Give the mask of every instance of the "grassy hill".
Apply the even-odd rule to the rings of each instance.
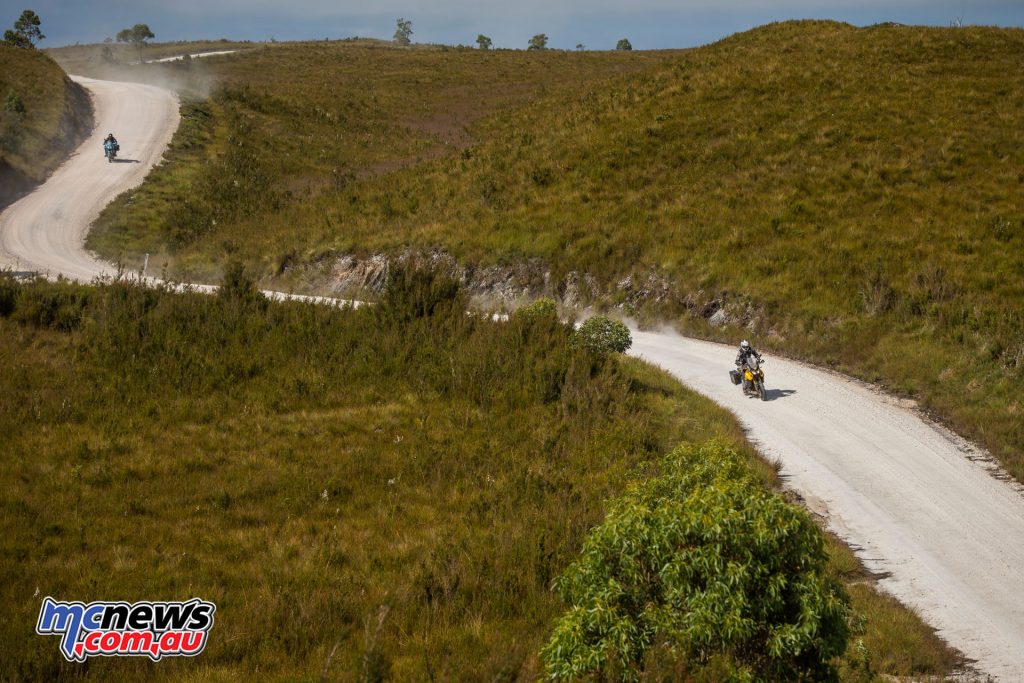
[[[1024,479],[1024,420],[1017,388],[1024,376],[1024,204],[1024,94],[1024,30],[984,28],[940,29],[885,25],[860,29],[831,22],[792,22],[762,27],[698,49],[654,54],[492,52],[322,45],[267,51],[210,66],[225,87],[210,101],[190,105],[169,166],[105,213],[89,244],[132,263],[143,251],[162,251],[185,277],[215,277],[226,253],[240,256],[280,283],[328,282],[340,255],[441,249],[467,265],[538,261],[554,294],[586,273],[585,298],[644,317],[671,318],[691,332],[729,341],[749,335],[757,345],[840,369],[920,399],[925,408],[990,448],[1017,479]]]
[[[476,141],[474,124],[487,116],[516,110],[548,96],[570,98],[580,85],[638,69],[664,58],[656,54],[481,51],[427,46],[400,48],[373,40],[265,45],[242,54],[120,70],[121,77],[173,83],[189,94],[217,85],[210,99],[194,99],[183,107],[183,123],[170,152],[172,163],[156,171],[128,209],[128,196],[111,208],[91,238],[90,247],[131,261],[144,251],[174,250],[178,273],[219,277],[218,256],[205,253],[195,242],[221,233],[221,226],[253,226],[320,197],[338,199],[342,190],[452,154]],[[289,236],[262,234],[280,242],[275,258],[303,244],[305,229]],[[218,242],[230,251],[232,236]],[[194,258],[181,248],[194,245]]]
[[[462,294],[433,283],[394,287],[380,306],[353,310],[263,301],[240,276],[217,296],[175,294],[118,283],[96,287],[0,280],[0,593],[10,614],[0,625],[0,680],[98,680],[535,680],[541,674],[539,652],[563,606],[550,584],[577,557],[584,536],[629,482],[657,474],[661,457],[680,442],[700,443],[713,437],[744,452],[757,476],[742,487],[775,486],[772,469],[756,459],[730,414],[631,358],[598,360],[570,344],[571,328],[551,318],[494,323],[488,316],[466,316]],[[216,621],[207,650],[195,659],[95,658],[83,665],[64,662],[54,638],[36,636],[32,628],[45,595],[60,599],[167,600],[200,597],[217,603]],[[958,660],[912,613],[879,594],[847,548],[831,542],[828,573],[846,583],[859,617],[866,620],[840,663],[846,681],[869,681],[869,672],[906,676],[948,674]]]
[[[82,88],[71,81],[53,60],[38,50],[13,48],[0,43],[0,207],[5,206],[22,193],[39,183],[74,150],[92,128],[92,112],[88,96]]]

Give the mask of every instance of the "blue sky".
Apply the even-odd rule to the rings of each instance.
[[[532,34],[546,33],[551,47],[571,49],[580,43],[591,49],[611,49],[622,36],[628,38],[636,49],[687,47],[711,42],[732,33],[772,21],[799,18],[833,19],[863,25],[887,21],[942,26],[961,19],[964,23],[1022,27],[1024,23],[1024,0],[841,0],[817,3],[806,0],[531,0],[371,0],[165,0],[0,0],[0,26],[10,27],[23,9],[31,8],[40,15],[47,38],[41,45],[50,47],[81,42],[97,42],[134,23],[147,23],[160,41],[208,38],[300,40],[355,36],[391,38],[399,15],[413,21],[413,41],[471,45],[479,32],[491,37],[496,47],[524,48]]]

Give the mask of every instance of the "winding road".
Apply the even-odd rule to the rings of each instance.
[[[885,576],[880,585],[919,612],[946,640],[977,662],[977,669],[1002,681],[1024,682],[1024,487],[1005,481],[997,467],[977,448],[921,416],[912,405],[848,378],[785,359],[769,358],[766,367],[769,401],[747,399],[727,380],[735,349],[664,332],[635,331],[632,353],[666,370],[735,413],[765,456],[780,462],[783,480],[835,532],[853,546],[868,568]],[[48,181],[0,214],[0,266],[87,281],[116,271],[83,248],[84,235],[103,207],[118,194],[139,184],[164,151],[179,123],[176,95],[152,86],[75,78],[93,94],[98,129]],[[101,138],[113,130],[121,142],[122,163],[108,164],[102,156]]]
[[[97,126],[67,162],[56,170],[44,184],[9,207],[0,217],[0,265],[19,271],[34,271],[87,282],[97,276],[116,275],[116,268],[86,252],[83,243],[89,228],[106,205],[122,192],[140,184],[151,169],[161,158],[179,124],[179,107],[177,95],[165,89],[143,84],[104,81],[72,76],[92,94]],[[113,163],[108,163],[103,155],[102,141],[108,132],[114,132],[120,144],[119,158]]]

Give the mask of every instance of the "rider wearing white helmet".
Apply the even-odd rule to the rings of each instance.
[[[740,344],[738,355],[735,362],[738,368],[742,368],[746,363],[749,357],[752,356],[756,357],[760,361],[762,356],[751,346],[747,340],[743,340]]]

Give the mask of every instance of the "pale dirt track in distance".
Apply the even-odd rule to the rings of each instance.
[[[745,399],[727,377],[736,352],[733,348],[662,333],[634,331],[634,354],[659,366],[737,414],[753,440],[767,457],[781,461],[784,481],[843,538],[861,550],[859,556],[871,570],[890,574],[881,585],[923,615],[950,643],[978,662],[978,669],[1008,682],[1024,682],[1024,497],[1019,486],[996,480],[988,465],[971,460],[978,450],[925,420],[900,402],[848,378],[768,356],[765,368],[771,401]],[[95,259],[82,248],[85,233],[104,205],[121,192],[138,184],[162,153],[178,123],[175,95],[147,85],[80,80],[94,95],[98,128],[80,150],[43,185],[0,215],[0,264],[85,281],[115,269]],[[119,136],[122,157],[141,163],[106,164],[100,142],[108,130]]]
[[[189,58],[194,59],[222,55],[233,54],[237,50],[225,50],[221,51],[215,51],[199,53],[195,53],[188,55]],[[185,59],[185,55],[179,55],[151,60],[147,60],[146,63],[163,63],[179,61]]]

